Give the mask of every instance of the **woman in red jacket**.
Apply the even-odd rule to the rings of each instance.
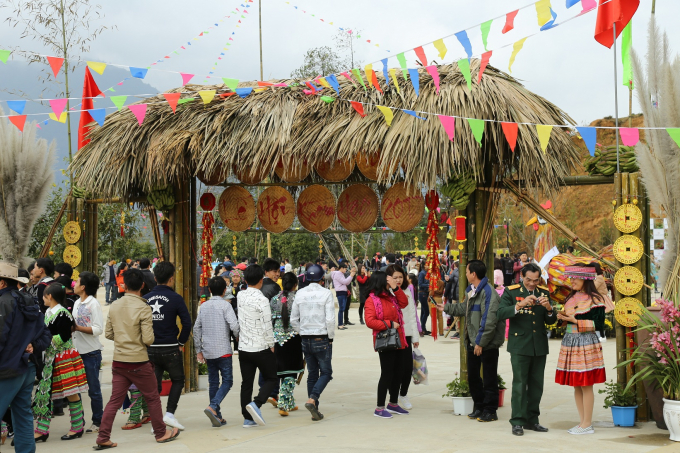
[[[401,309],[406,308],[408,304],[408,298],[398,285],[395,279],[381,271],[375,271],[368,280],[368,296],[365,306],[365,321],[367,326],[373,330],[373,341],[375,346],[375,338],[378,332],[391,328],[397,328],[399,335],[402,350],[407,344],[403,326],[404,322]],[[378,384],[377,405],[374,416],[382,418],[392,418],[392,414],[405,415],[409,413],[398,405],[398,399],[402,376],[402,363],[400,350],[392,350],[379,352],[381,371],[380,379]],[[388,390],[390,398],[389,404],[385,407],[385,402]]]
[[[368,268],[364,265],[360,264],[358,268],[359,269],[356,277],[359,287],[359,298],[360,300],[359,313],[360,322],[363,326],[364,322],[364,316],[363,318],[365,304],[368,294],[367,287],[368,289],[368,282],[370,275]]]

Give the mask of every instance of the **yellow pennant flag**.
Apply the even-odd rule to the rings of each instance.
[[[49,113],[49,118],[55,121],[57,121],[61,123],[65,123],[67,118],[67,114],[69,114],[65,111],[63,111],[60,115],[59,119],[54,113]]]
[[[433,42],[433,44],[439,53],[440,59],[444,59],[447,52],[447,49],[443,41],[443,39],[439,39]]]
[[[264,87],[260,88],[256,88],[252,91],[256,92],[260,92],[265,91],[269,88],[267,87]]]
[[[209,104],[213,99],[216,93],[216,90],[203,90],[198,92],[199,95],[205,104]]]
[[[551,132],[554,126],[548,125],[536,125],[537,132],[539,137],[540,145],[543,152],[545,153],[550,140]]]
[[[394,84],[396,88],[398,93],[400,92],[400,89],[396,75],[396,70],[395,68],[391,68],[390,70],[389,68],[389,73]]]
[[[373,74],[373,67],[372,63],[366,65],[364,71],[368,82],[368,86],[371,86],[372,88],[372,78],[371,74]]]
[[[509,65],[508,69],[510,73],[513,73],[511,69],[517,55],[522,48],[527,38],[526,37],[514,43],[513,47],[513,51],[510,58]]]
[[[90,69],[96,72],[101,75],[102,75],[107,65],[106,63],[87,61],[87,65],[88,65]]]
[[[329,84],[325,78],[326,77],[322,77],[318,79],[320,85],[321,85],[327,88],[331,88],[330,84]]]
[[[451,240],[453,239],[450,233],[447,233],[447,234],[446,238],[450,240]]]
[[[538,25],[542,26],[552,19],[551,12],[551,5],[550,0],[540,0],[535,3],[536,12],[537,12]]]
[[[377,106],[377,107],[383,114],[385,118],[385,120],[388,126],[392,126],[391,125],[393,118],[393,114],[392,109],[389,108],[384,106]]]

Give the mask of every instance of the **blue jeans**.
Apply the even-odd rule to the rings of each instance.
[[[33,433],[33,414],[31,408],[31,397],[36,374],[35,364],[30,363],[28,369],[25,373],[13,378],[5,379],[0,380],[0,414],[5,414],[8,407],[11,407],[12,423],[15,435],[14,439],[15,443],[15,451],[18,453],[34,453],[36,449]]]
[[[101,387],[99,379],[99,375],[102,359],[102,355],[100,350],[96,350],[89,353],[81,354],[81,356],[85,370],[88,387],[88,394],[91,400],[92,418],[92,423],[97,426],[101,425],[101,421],[103,414],[103,400],[101,391]]]
[[[117,299],[117,286],[115,282],[114,280],[114,282],[110,282],[105,284],[106,294],[106,302],[107,304],[111,303]]]
[[[218,418],[222,418],[220,408],[220,404],[227,395],[233,384],[232,357],[221,357],[223,358],[210,359],[206,359],[208,370],[209,392],[210,406],[216,413]],[[220,386],[220,373],[222,378],[222,382]]]
[[[308,391],[308,397],[315,400],[318,407],[318,401],[321,394],[327,385],[332,379],[332,368],[331,364],[332,354],[332,343],[326,338],[306,338],[302,337],[302,348],[308,371],[307,387]]]
[[[345,294],[336,294],[337,299],[339,308],[338,309],[338,326],[343,326],[344,324],[344,314],[347,303],[347,295],[345,291]]]

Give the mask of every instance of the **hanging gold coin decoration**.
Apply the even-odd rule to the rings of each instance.
[[[615,209],[613,221],[616,228],[623,233],[630,233],[637,230],[641,226],[642,220],[642,214],[639,208],[633,204],[624,204]]]
[[[617,302],[614,314],[616,319],[622,326],[629,327],[636,327],[644,306],[637,299],[630,297],[625,297]]]
[[[642,241],[637,237],[629,235],[623,235],[616,240],[613,246],[613,252],[616,259],[623,264],[633,264],[640,260],[643,256],[644,248]]]
[[[73,245],[68,245],[65,249],[63,253],[63,261],[69,264],[74,268],[80,264],[82,258],[81,251],[77,246]]]
[[[79,277],[79,271],[78,271],[74,269],[73,272],[72,277],[72,281],[77,281]]]
[[[81,229],[79,223],[75,221],[70,221],[66,223],[66,224],[63,230],[63,234],[65,241],[69,244],[74,244],[80,239],[81,235]]]
[[[626,296],[631,296],[637,294],[642,289],[644,280],[641,272],[636,268],[629,266],[624,266],[617,271],[614,278],[614,286],[618,292]]]

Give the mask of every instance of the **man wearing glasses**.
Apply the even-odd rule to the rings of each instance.
[[[521,283],[507,287],[501,299],[497,317],[499,321],[510,319],[508,343],[507,349],[510,354],[513,371],[512,398],[511,397],[512,415],[510,420],[513,435],[522,436],[525,429],[541,432],[548,432],[547,428],[539,424],[540,411],[539,407],[543,391],[546,357],[549,351],[546,325],[553,325],[557,320],[556,313],[551,306],[548,289],[539,285],[541,272],[540,268],[535,263],[526,263],[521,270],[523,279]]]

